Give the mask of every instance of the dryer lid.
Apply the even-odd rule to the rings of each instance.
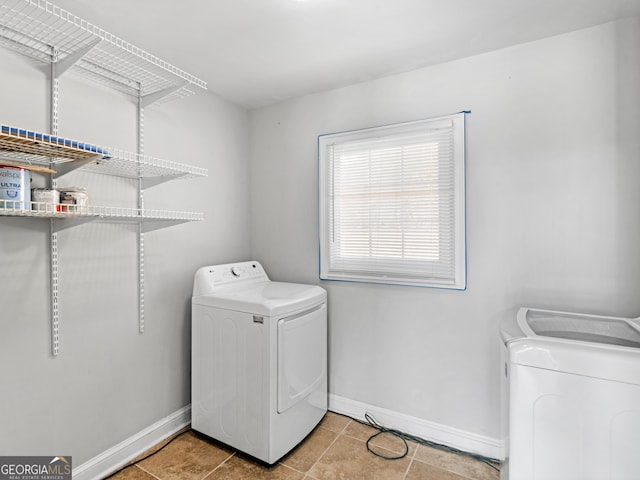
[[[239,289],[232,288],[222,289],[211,294],[192,297],[192,304],[224,309],[269,317],[285,315],[312,307],[326,300],[326,292],[321,286],[282,282],[266,281],[251,284]]]

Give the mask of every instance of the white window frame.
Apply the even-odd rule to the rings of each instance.
[[[465,176],[465,111],[458,114],[379,127],[318,136],[319,176],[319,197],[320,279],[444,288],[462,290],[466,289]],[[375,225],[368,219],[382,200],[380,186],[387,174],[376,173],[376,155],[400,148],[405,152],[415,143],[437,150],[420,158],[430,175],[415,174],[397,178],[413,178],[412,182],[400,181],[400,185],[414,184],[424,185],[423,191],[431,191],[419,202],[430,202],[427,207],[417,206],[416,201],[395,192],[393,208],[388,209],[384,220]],[[357,177],[359,192],[366,188],[366,193],[357,197],[358,205],[358,211],[366,211],[369,215],[360,217],[357,228],[350,223],[351,213],[343,215],[344,219],[340,224],[340,212],[354,212],[346,207],[349,198],[354,198],[353,190],[339,186]],[[412,253],[407,255],[404,246],[407,229],[420,240]],[[383,247],[375,251],[365,245],[367,236],[382,239]],[[406,170],[405,160],[396,160],[390,161],[396,175],[401,175],[396,169]],[[357,164],[355,177],[346,172],[350,163]],[[404,222],[407,209],[411,209],[411,222]],[[391,237],[403,239],[388,243]],[[432,212],[427,222],[427,209]],[[395,154],[406,158],[408,153]],[[448,192],[433,194],[433,187],[439,192]],[[360,200],[365,196],[374,200]],[[393,252],[389,256],[381,250]]]

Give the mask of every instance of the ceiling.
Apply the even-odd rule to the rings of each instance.
[[[172,0],[53,0],[53,3],[70,12],[206,81],[210,90],[250,110],[290,98],[382,77],[604,23],[616,19],[640,15],[640,0]]]

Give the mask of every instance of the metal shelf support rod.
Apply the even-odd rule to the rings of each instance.
[[[145,325],[145,277],[144,246],[145,236],[142,224],[139,224],[137,229],[138,265],[138,304],[139,308],[138,317],[138,325],[139,333],[144,333]],[[137,109],[137,145],[138,163],[140,169],[140,156],[144,154],[144,98],[141,93],[142,86],[139,86],[139,91]],[[144,193],[142,176],[140,175],[137,182],[138,200],[137,208],[144,213]]]
[[[58,298],[59,273],[57,236],[58,236],[53,218],[49,223],[50,263],[50,289],[51,311],[51,352],[54,357],[58,355],[60,350],[59,333],[59,321]],[[58,57],[58,50],[53,47],[51,52],[50,79],[50,131],[52,135],[58,135],[58,120],[59,88],[59,82],[56,73],[55,64]],[[55,178],[52,173],[49,177],[50,188],[56,188],[57,183]]]

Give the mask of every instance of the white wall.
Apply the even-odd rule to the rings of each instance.
[[[149,233],[146,239],[146,333],[137,334],[135,231],[130,226],[91,224],[60,233],[60,272],[61,356],[50,357],[47,222],[0,217],[0,426],[0,451],[4,454],[71,454],[77,466],[189,403],[189,300],[193,271],[200,265],[254,258],[261,260],[274,279],[318,283],[316,136],[320,134],[471,110],[468,120],[468,290],[464,292],[358,284],[324,283],[330,298],[330,390],[335,395],[490,437],[499,437],[498,322],[523,305],[627,315],[639,314],[640,218],[637,214],[639,169],[640,23],[632,19],[347,88],[316,94],[252,112],[250,120],[246,112],[208,93],[148,108],[146,119],[146,154],[210,168],[209,178],[170,182],[147,191],[147,207],[203,211],[207,219]],[[135,107],[129,98],[70,77],[62,79],[61,135],[130,150],[135,150]],[[0,49],[2,123],[47,131],[48,78],[32,62]],[[129,180],[77,173],[65,181],[89,186],[94,203],[132,205],[136,192]]]
[[[190,302],[193,274],[202,265],[245,259],[249,256],[248,145],[248,112],[202,90],[192,97],[152,106],[145,110],[145,154],[210,169],[208,177],[169,182],[146,191],[147,208],[205,212],[205,221],[187,223],[145,234],[146,275],[146,333],[138,334],[136,228],[120,224],[87,224],[59,233],[60,292],[60,356],[52,358],[49,339],[48,222],[40,220],[0,217],[0,430],[0,452],[5,455],[47,455],[61,452],[72,456],[76,467],[190,403]],[[61,78],[60,135],[130,151],[136,150],[136,113],[133,99],[69,75]],[[31,61],[0,48],[0,89],[1,123],[48,132],[48,79]],[[74,173],[58,181],[61,186],[85,185],[94,204],[136,207],[135,181],[85,173]],[[40,176],[34,183],[45,184]]]
[[[522,305],[622,315],[640,314],[640,227],[638,181],[640,177],[639,139],[640,21],[626,20],[354,86],[303,97],[251,112],[251,165],[252,253],[276,279],[318,284],[317,169],[317,135],[472,110],[467,127],[467,191],[468,289],[464,292],[421,288],[322,282],[329,292],[330,338],[330,392],[341,397],[495,439],[500,438],[498,324]]]

